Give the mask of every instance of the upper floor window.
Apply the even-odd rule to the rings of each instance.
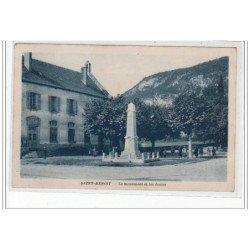
[[[72,99],[67,99],[67,113],[70,115],[77,115],[77,101]]]
[[[55,96],[50,96],[48,97],[48,101],[49,111],[52,113],[59,113],[60,111],[60,98]]]
[[[28,105],[26,105],[28,109],[33,110],[40,110],[41,108],[41,95],[37,93],[33,92],[27,92],[27,93],[26,97],[27,95],[26,104]]]

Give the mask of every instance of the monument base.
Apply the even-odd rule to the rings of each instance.
[[[106,158],[101,160],[103,161],[101,162],[120,163],[134,163],[139,165],[140,164],[148,163],[153,162],[159,161],[159,158],[151,159],[140,159],[136,158],[128,159],[122,158],[112,159]]]

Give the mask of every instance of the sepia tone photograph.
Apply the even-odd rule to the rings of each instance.
[[[134,190],[234,191],[235,153],[235,109],[236,63],[237,49],[232,47],[135,45],[63,44],[35,44],[15,43],[14,48],[14,109],[13,158],[13,187],[47,188],[121,189]]]

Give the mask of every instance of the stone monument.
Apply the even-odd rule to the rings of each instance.
[[[124,151],[122,152],[120,157],[118,157],[117,152],[112,158],[112,155],[110,151],[108,158],[103,153],[102,160],[103,162],[114,163],[134,163],[138,165],[145,163],[159,160],[159,155],[158,153],[156,159],[153,155],[151,159],[149,153],[147,154],[147,158],[145,157],[145,153],[140,153],[138,145],[138,140],[136,124],[136,109],[134,104],[129,102],[127,112],[127,123],[125,140],[125,144]]]
[[[135,159],[139,159],[141,155],[138,148],[138,140],[136,124],[136,111],[135,106],[133,103],[129,103],[128,105],[127,114],[127,123],[125,141],[125,145],[124,150],[121,154],[120,158],[123,159],[128,159],[132,160]]]

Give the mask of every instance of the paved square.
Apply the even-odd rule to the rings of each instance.
[[[90,179],[113,180],[140,180],[144,181],[146,180],[169,181],[226,181],[227,177],[227,159],[226,157],[194,159],[190,160],[186,159],[170,158],[161,159],[158,163],[150,164],[146,164],[143,166],[104,166],[99,157],[78,156],[80,157],[56,157],[44,159],[39,158],[33,159],[24,159],[20,161],[22,162],[21,169],[21,177],[26,178],[46,178],[69,179]]]

